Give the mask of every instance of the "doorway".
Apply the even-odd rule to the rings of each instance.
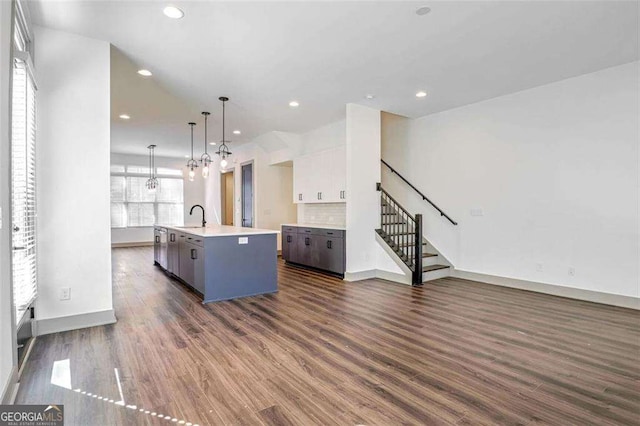
[[[242,219],[242,227],[253,227],[253,185],[253,162],[252,162],[241,165],[241,187]]]
[[[234,226],[234,171],[228,171],[230,172],[221,173],[221,220],[223,225]]]

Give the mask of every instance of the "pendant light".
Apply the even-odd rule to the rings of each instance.
[[[154,150],[156,145],[152,144],[148,146],[149,152],[149,177],[146,183],[146,187],[150,192],[154,192],[157,188],[159,183],[157,178],[155,175],[155,159]]]
[[[221,157],[220,166],[224,169],[228,163],[226,158],[232,154],[229,150],[225,142],[231,142],[225,140],[225,103],[230,99],[226,97],[220,97],[219,100],[222,101],[223,112],[222,117],[222,140],[217,152],[216,153]]]
[[[197,124],[193,122],[188,123],[191,128],[191,159],[187,162],[187,166],[189,169],[188,175],[189,181],[194,181],[195,175],[195,170],[198,166],[197,161],[194,160],[193,153],[193,127]]]
[[[212,161],[210,156],[207,152],[207,144],[208,146],[207,137],[207,119],[211,112],[201,112],[205,119],[204,124],[205,125],[204,132],[204,152],[201,157],[200,161],[202,165],[202,177],[206,179],[209,175],[209,170],[210,172],[209,166]]]

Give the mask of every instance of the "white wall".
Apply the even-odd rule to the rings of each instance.
[[[375,235],[375,229],[379,227],[379,194],[376,189],[376,182],[380,182],[380,167],[381,115],[380,111],[354,104],[346,104],[346,138],[347,176],[346,191],[350,195],[346,207],[346,276],[368,271],[375,271],[377,263],[377,253]]]
[[[270,156],[267,152],[255,143],[248,143],[234,149],[227,170],[234,170],[234,224],[241,225],[241,165],[248,162],[253,161],[254,182],[254,228],[280,230],[283,223],[296,222],[296,209],[293,203],[293,182],[292,167],[285,165],[270,165]],[[215,156],[211,175],[205,186],[205,193],[207,215],[213,223],[220,223],[220,176],[219,159]],[[278,249],[281,245],[280,238],[278,238]]]
[[[38,323],[61,317],[112,311],[111,251],[110,242],[110,185],[109,181],[110,133],[110,47],[108,43],[67,33],[35,27],[38,92],[37,184],[38,222],[38,262],[39,294],[36,311]],[[62,287],[71,287],[71,300],[59,301],[59,292]]]
[[[0,207],[1,211],[0,216],[1,225],[0,230],[0,403],[11,380],[11,374],[17,362],[15,353],[16,345],[12,296],[11,269],[11,228],[10,189],[11,185],[10,166],[10,93],[11,59],[10,55],[11,43],[11,19],[12,2],[0,2]]]
[[[177,169],[182,169],[184,178],[184,225],[189,226],[195,226],[201,224],[201,213],[199,209],[195,210],[193,216],[188,215],[192,205],[199,204],[205,206],[205,198],[204,196],[205,186],[199,170],[194,181],[190,182],[187,177],[189,172],[186,166],[186,159],[180,158],[156,157],[155,162],[156,166]],[[135,227],[133,228],[111,228],[111,240],[112,244],[144,243],[153,243],[153,227]],[[113,153],[111,155],[111,164],[116,165],[137,165],[147,167],[149,160],[147,156]]]
[[[457,228],[449,224],[384,169],[383,185],[411,211],[423,212],[425,220],[425,235],[459,270],[634,297],[639,297],[638,170],[639,65],[635,62],[413,120],[387,115],[383,117],[383,157],[461,224]],[[470,209],[483,209],[484,216],[470,216]],[[569,268],[575,268],[575,277],[569,274]]]
[[[333,148],[346,145],[347,132],[346,120],[339,120],[339,121],[328,124],[300,135],[300,142],[301,144],[300,155],[310,154],[316,152],[324,151]]]

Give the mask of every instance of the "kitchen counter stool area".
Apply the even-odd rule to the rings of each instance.
[[[277,292],[277,231],[264,230],[226,226],[199,228],[190,228],[156,225],[154,229],[154,263],[163,269],[171,276],[178,279],[202,295],[204,303]]]

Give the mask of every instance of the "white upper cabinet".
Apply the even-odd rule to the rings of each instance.
[[[299,157],[294,160],[294,188],[293,199],[294,203],[333,203],[346,201],[346,151],[344,147],[332,149]]]

